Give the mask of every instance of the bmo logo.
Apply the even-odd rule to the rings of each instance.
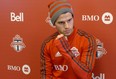
[[[15,71],[20,72],[24,72],[22,73],[26,75],[30,74],[31,70],[30,66],[25,64],[26,65],[21,66],[23,67],[11,65],[7,65],[7,70],[9,71],[13,71],[11,72]]]
[[[68,69],[68,65],[54,65],[55,70],[62,71],[67,71]]]
[[[109,12],[105,12],[102,16],[102,20],[104,24],[111,24],[113,21],[113,15]]]
[[[82,15],[82,21],[99,21],[100,17],[97,15]]]
[[[25,13],[21,12],[18,14],[17,14],[13,12],[10,13],[10,18],[12,22],[24,22],[24,14]]]
[[[82,15],[82,21],[86,22],[84,21],[89,22],[94,22],[98,21],[96,22],[101,21],[105,24],[111,24],[113,21],[113,15],[109,12],[105,12],[105,14],[104,12],[102,16],[96,15]]]
[[[21,70],[20,66],[19,66],[7,65],[7,70],[12,71],[20,71]]]
[[[23,73],[27,75],[30,74],[31,70],[29,66],[30,65],[23,65],[22,70]]]

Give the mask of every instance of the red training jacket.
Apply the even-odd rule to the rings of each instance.
[[[57,32],[52,35],[46,40],[43,43],[41,49],[41,72],[41,79],[91,79],[91,76],[93,68],[95,63],[96,55],[96,49],[97,47],[95,37],[79,29],[75,28],[74,29],[73,33],[69,36],[68,35],[68,40],[67,40],[63,37],[57,40],[55,40],[59,33]]]

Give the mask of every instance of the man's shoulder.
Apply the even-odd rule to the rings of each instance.
[[[49,43],[55,39],[57,37],[58,33],[59,32],[56,32],[46,38],[43,42],[43,44],[45,44]]]
[[[96,37],[95,36],[83,30],[79,29],[77,31],[78,36],[81,38],[82,41],[82,39],[87,41],[91,41],[91,39],[94,43],[96,39]]]
[[[93,35],[87,32],[80,29],[78,29],[77,33],[80,38],[81,42],[83,42],[83,43],[91,45],[96,47],[96,37]]]
[[[79,36],[83,36],[87,38],[88,37],[95,37],[93,35],[81,29],[79,29],[78,28],[77,33]]]

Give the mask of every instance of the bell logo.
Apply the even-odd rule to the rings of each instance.
[[[19,15],[17,15],[13,12],[10,13],[11,21],[15,22],[13,21],[22,22],[24,21],[24,16],[23,12],[20,12]]]
[[[102,20],[104,24],[111,24],[113,21],[113,15],[111,13],[107,12],[102,15]]]
[[[105,79],[105,74],[100,73],[100,75],[98,76],[94,76],[94,73],[92,73],[92,79]]]

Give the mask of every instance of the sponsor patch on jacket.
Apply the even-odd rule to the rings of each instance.
[[[74,56],[76,57],[80,55],[80,54],[77,48],[76,47],[72,47],[71,50]]]

